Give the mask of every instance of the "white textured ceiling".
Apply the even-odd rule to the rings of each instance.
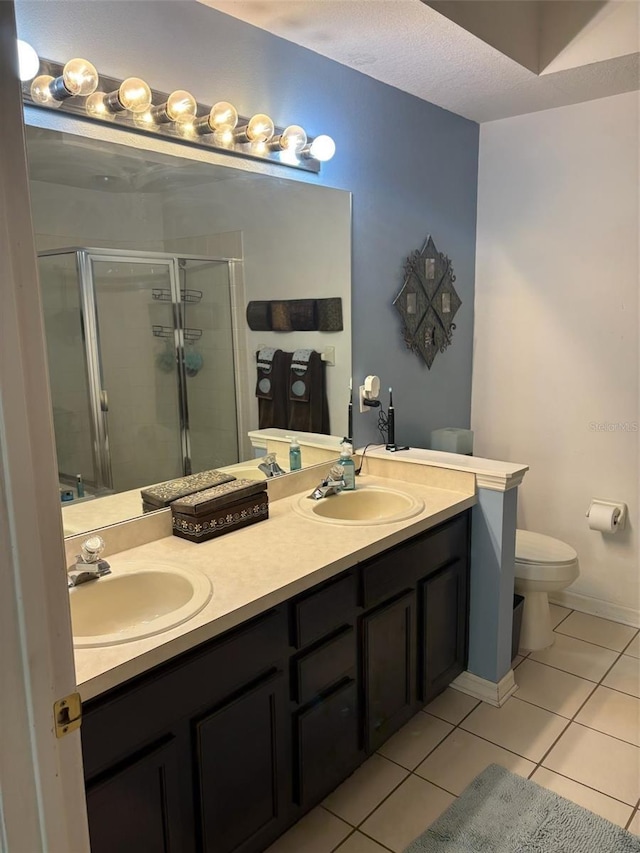
[[[558,54],[570,54],[572,60],[560,64],[573,66],[554,71],[550,65],[539,75],[419,0],[199,0],[201,2],[414,95],[473,120],[484,122],[640,89],[640,35],[638,31],[638,3],[634,0],[617,3],[593,3],[602,8],[591,22],[582,23],[572,39],[567,37]],[[611,32],[615,25],[627,35],[617,40],[618,50],[610,50]],[[541,0],[547,11],[561,11],[561,0]],[[521,0],[506,0],[496,5],[496,27],[505,25],[498,8]],[[589,51],[584,51],[585,64],[580,64],[580,41],[588,36]],[[593,50],[601,42],[602,50]]]

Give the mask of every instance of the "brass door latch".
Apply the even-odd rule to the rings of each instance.
[[[80,694],[76,692],[65,697],[59,700],[54,703],[54,713],[56,737],[60,738],[80,727],[82,719],[82,706]]]

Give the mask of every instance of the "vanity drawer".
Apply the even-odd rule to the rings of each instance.
[[[465,511],[464,513],[441,525],[427,534],[428,540],[428,551],[418,578],[422,578],[438,570],[445,564],[457,559],[464,559],[468,553],[470,525],[470,511]]]
[[[414,545],[402,545],[389,552],[383,553],[360,566],[361,590],[361,603],[364,608],[368,609],[412,588],[416,581],[414,561],[409,558]]]
[[[293,644],[298,648],[302,648],[353,621],[356,604],[356,593],[355,574],[352,572],[330,581],[320,589],[292,603]]]
[[[346,676],[355,678],[356,656],[356,633],[353,627],[347,627],[337,636],[333,637],[297,659],[293,663],[293,688],[295,701],[302,705]]]

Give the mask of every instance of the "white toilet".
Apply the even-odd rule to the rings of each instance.
[[[570,585],[579,575],[579,563],[576,551],[564,542],[542,534],[523,530],[516,530],[515,576],[515,592],[525,596],[520,639],[520,648],[532,651],[543,649],[553,645],[554,637],[551,625],[548,594],[560,591]]]

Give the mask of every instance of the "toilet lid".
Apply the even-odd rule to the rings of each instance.
[[[557,565],[577,561],[577,553],[573,548],[560,540],[538,533],[522,530],[516,530],[516,560],[521,563],[552,563]]]

